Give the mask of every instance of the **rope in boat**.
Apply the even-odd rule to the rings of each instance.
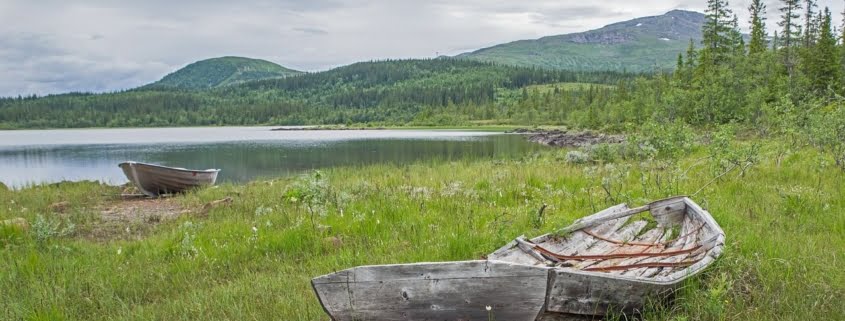
[[[688,237],[699,232],[705,225],[703,222],[699,227],[692,231],[684,235],[674,239],[656,243],[630,242],[623,241],[606,238],[596,234],[590,230],[586,229],[580,230],[590,236],[597,239],[611,243],[616,244],[624,245],[643,246],[649,247],[658,246],[665,246],[672,243],[677,241]]]
[[[667,251],[644,253],[621,253],[597,255],[564,255],[553,252],[538,245],[534,244],[533,248],[542,254],[560,260],[601,260],[623,258],[648,257],[654,257],[673,256],[691,253],[701,248],[701,245],[697,245],[691,248],[672,251]]]
[[[627,265],[608,266],[602,267],[592,267],[583,269],[583,271],[595,271],[599,272],[614,271],[634,269],[641,268],[664,267],[687,267],[692,265],[702,260],[697,258],[696,260],[692,260],[677,262],[651,262],[639,263]]]

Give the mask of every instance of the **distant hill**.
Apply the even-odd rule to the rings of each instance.
[[[98,94],[67,94],[33,98],[0,98],[0,129],[23,128],[182,126],[249,125],[269,124],[278,125],[369,123],[396,124],[430,124],[457,123],[462,116],[460,112],[491,116],[504,111],[499,107],[521,100],[524,87],[539,91],[574,90],[581,88],[602,90],[605,86],[572,83],[592,83],[613,84],[631,79],[638,75],[609,72],[575,72],[507,66],[462,59],[423,59],[364,62],[299,76],[258,80],[199,90],[151,86],[121,92]],[[581,90],[595,95],[594,90]],[[572,94],[574,99],[581,94]]]
[[[577,71],[595,71],[599,70],[641,72],[647,72],[662,69],[670,69],[674,67],[678,53],[685,50],[691,38],[698,44],[701,39],[701,28],[705,21],[705,15],[697,12],[678,10],[673,10],[663,15],[639,18],[628,21],[611,24],[599,29],[578,33],[544,37],[536,40],[522,40],[490,47],[459,55],[458,57],[518,66],[532,66],[553,69],[561,69]]]
[[[160,80],[145,87],[150,88],[208,89],[257,80],[280,78],[301,74],[302,72],[290,69],[268,61],[241,57],[222,57],[197,61],[166,76]]]

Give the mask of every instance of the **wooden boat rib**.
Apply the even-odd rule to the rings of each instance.
[[[650,203],[633,209],[621,204],[584,218],[561,230],[528,240],[521,236],[495,251],[482,261],[384,265],[357,267],[312,279],[312,284],[323,307],[333,320],[484,320],[493,315],[497,320],[543,320],[559,314],[603,315],[612,312],[630,313],[642,309],[648,299],[666,297],[686,278],[701,271],[721,255],[725,234],[709,213],[687,197],[676,197]]]
[[[212,185],[216,182],[217,176],[220,170],[216,169],[198,170],[171,167],[130,161],[119,164],[125,175],[142,193],[151,197],[156,197],[163,194],[176,193],[182,192],[186,190],[203,186]]]

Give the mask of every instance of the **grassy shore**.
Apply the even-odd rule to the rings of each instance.
[[[720,173],[704,147],[694,148],[674,161],[618,160],[611,164],[572,164],[564,151],[548,151],[514,160],[423,163],[405,166],[383,165],[334,169],[296,177],[211,188],[166,200],[168,213],[125,224],[109,219],[115,208],[127,209],[126,202],[107,196],[120,193],[119,188],[89,183],[71,183],[27,188],[19,191],[0,190],[0,219],[23,217],[32,225],[27,231],[14,227],[0,227],[0,320],[222,319],[243,320],[327,320],[308,283],[312,277],[358,265],[369,264],[478,259],[518,235],[540,235],[620,201],[636,205],[667,196],[697,193],[692,198],[710,211],[728,234],[725,255],[704,273],[688,281],[673,307],[651,307],[643,317],[650,320],[845,320],[845,190],[845,174],[813,148],[787,147],[786,142],[764,141],[757,162],[742,175],[736,170],[714,180]],[[231,196],[229,205],[203,206]],[[549,204],[542,218],[536,215],[543,204]]]

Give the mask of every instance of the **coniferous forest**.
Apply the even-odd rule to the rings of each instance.
[[[206,90],[193,90],[150,87],[109,94],[91,94],[77,93],[44,97],[26,97],[0,100],[0,127],[9,128],[116,127],[239,125],[286,125],[359,123],[457,125],[476,120],[518,117],[511,100],[503,98],[530,85],[562,83],[611,84],[632,79],[633,75],[610,72],[584,73],[501,66],[480,62],[450,59],[402,60],[358,63],[328,71],[284,78],[258,81]],[[594,95],[595,88],[584,93]]]
[[[638,74],[611,72],[572,72],[505,66],[459,59],[403,60],[363,62],[322,72],[277,79],[263,80],[204,90],[173,89],[151,86],[121,92],[101,94],[75,93],[42,97],[23,97],[0,99],[0,128],[38,128],[156,126],[361,124],[400,125],[470,125],[476,124],[557,125],[615,131],[646,122],[683,122],[693,125],[735,123],[759,126],[763,131],[782,128],[784,119],[801,119],[800,124],[815,119],[825,120],[828,113],[841,113],[845,88],[845,47],[842,43],[844,26],[837,28],[828,8],[820,8],[812,1],[784,0],[779,8],[767,8],[762,1],[753,1],[750,7],[750,36],[741,35],[739,22],[725,0],[708,2],[701,43],[690,41],[688,51],[679,53],[675,71]],[[766,10],[780,11],[780,21],[765,21]],[[767,29],[777,29],[769,35]]]

